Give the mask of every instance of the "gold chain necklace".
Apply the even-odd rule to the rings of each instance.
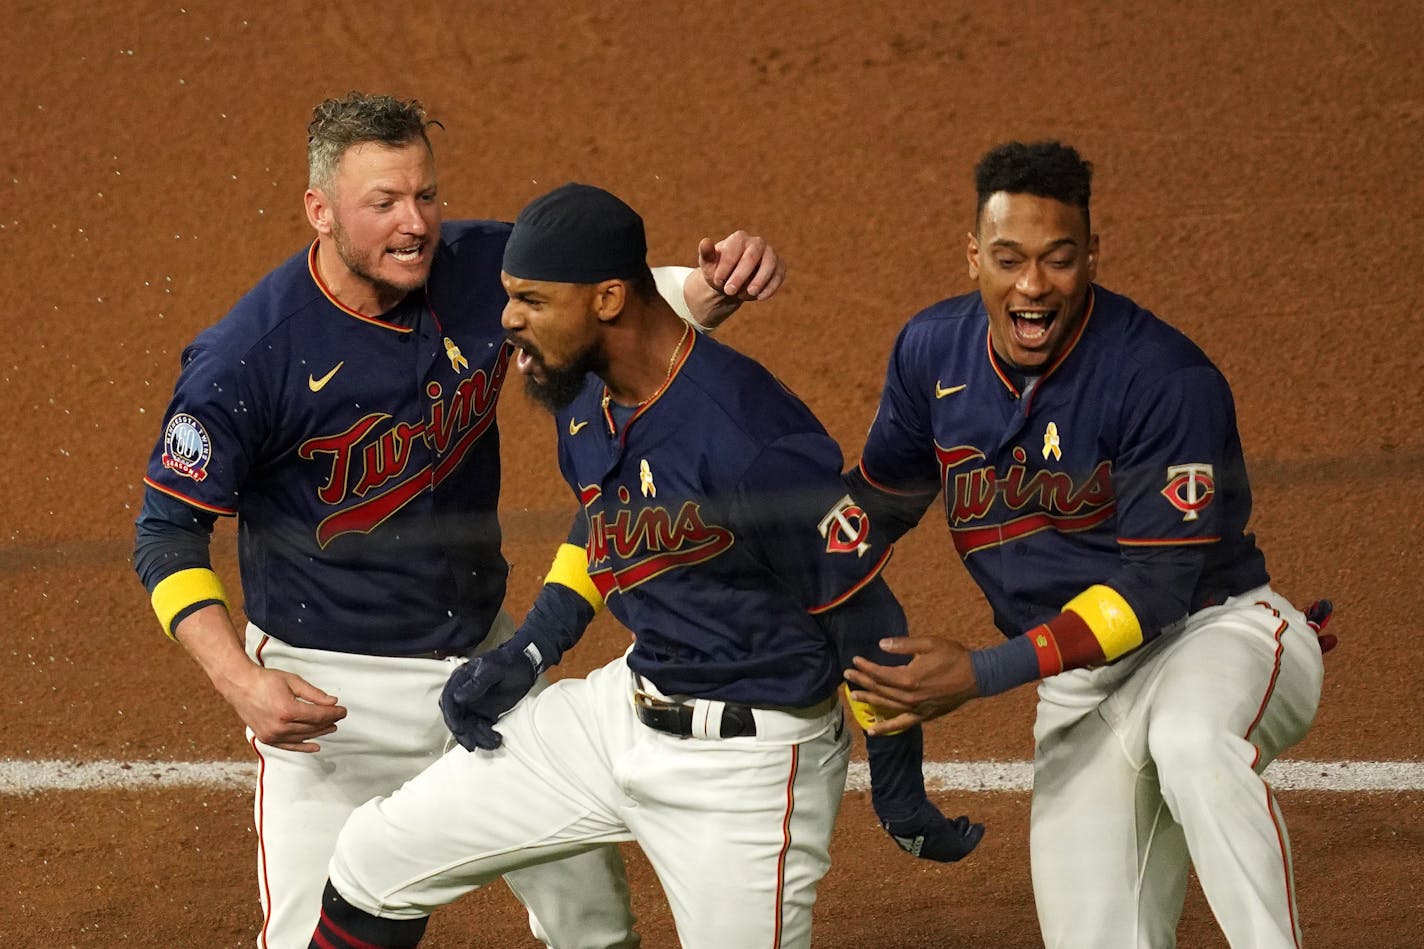
[[[673,350],[666,369],[664,378],[655,391],[648,397],[634,404],[634,408],[641,409],[666,388],[678,358],[691,330],[690,324],[684,323],[684,328],[682,334]],[[610,401],[610,395],[606,385],[602,400],[602,407],[607,411]]]

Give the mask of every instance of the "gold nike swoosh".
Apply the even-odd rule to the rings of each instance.
[[[344,365],[344,359],[322,377],[318,379],[310,375],[308,381],[310,391],[314,393],[319,392],[334,376]]]
[[[589,423],[587,421],[575,422],[571,417],[568,428],[568,431],[571,436],[576,435]]]
[[[941,399],[945,397],[956,393],[966,388],[968,384],[962,384],[947,388],[942,387],[937,381],[935,387],[935,395],[937,399]]]

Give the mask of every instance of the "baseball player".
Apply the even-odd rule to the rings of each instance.
[[[504,253],[505,326],[530,391],[556,411],[560,468],[582,508],[533,608],[514,638],[454,673],[441,698],[447,722],[462,744],[396,793],[358,809],[340,834],[314,947],[413,946],[433,909],[513,868],[614,841],[637,840],[665,887],[683,947],[807,946],[816,884],[829,867],[829,836],[842,797],[849,747],[837,694],[844,658],[864,651],[892,662],[873,645],[884,630],[904,629],[904,615],[879,574],[891,549],[872,541],[868,516],[844,493],[839,450],[807,408],[757,363],[689,330],[651,289],[642,220],[607,191],[572,183],[536,199],[520,214]],[[952,861],[973,850],[983,827],[944,819],[924,797],[917,728],[879,741],[890,752],[871,756],[878,807],[904,814],[891,833],[924,857]],[[628,652],[582,679],[565,679],[515,706],[541,671],[560,660],[604,603],[635,636]]]
[[[1032,877],[1042,935],[1048,947],[1173,946],[1190,859],[1225,937],[1236,947],[1293,947],[1300,943],[1289,844],[1279,805],[1260,771],[1307,733],[1321,694],[1322,649],[1314,630],[1330,616],[1327,602],[1305,616],[1271,588],[1263,555],[1246,529],[1252,501],[1229,386],[1200,348],[1131,300],[1096,285],[1099,243],[1089,218],[1091,166],[1065,144],[1011,142],[989,151],[977,166],[978,212],[968,243],[968,269],[979,290],[934,304],[911,319],[895,342],[877,415],[851,483],[873,520],[894,539],[918,521],[939,491],[956,551],[990,603],[1006,642],[973,652],[950,640],[915,637],[881,645],[912,662],[898,667],[856,660],[854,695],[888,712],[876,730],[903,727],[1030,681],[1039,681],[1031,826]]]
[[[500,482],[496,406],[511,355],[499,321],[506,297],[498,276],[510,224],[487,221],[442,222],[424,110],[415,102],[355,94],[317,106],[309,131],[310,186],[304,202],[317,239],[271,273],[183,352],[181,373],[148,469],[134,560],[165,632],[183,643],[245,724],[260,766],[254,807],[263,926],[257,944],[274,949],[306,945],[319,912],[321,891],[336,834],[352,809],[375,795],[389,793],[440,755],[450,741],[437,705],[452,662],[508,639],[514,625],[501,611],[507,574],[496,511]],[[612,847],[511,875],[508,882],[528,908],[536,936],[557,947],[635,945],[622,865]],[[765,242],[739,232],[717,246],[705,241],[698,271],[664,267],[657,278],[682,305],[684,291],[703,319],[722,318],[743,299],[774,292],[786,269]],[[209,535],[216,517],[238,515],[240,567],[248,626],[239,637],[226,609],[227,595],[209,562]]]

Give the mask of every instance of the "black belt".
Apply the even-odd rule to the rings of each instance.
[[[479,643],[456,650],[443,649],[405,655],[398,658],[441,660],[460,658],[472,658],[478,649]]]
[[[636,717],[646,726],[665,733],[685,738],[693,737],[694,705],[662,700],[640,691],[634,693],[634,704]],[[756,735],[756,725],[752,707],[730,702],[724,704],[720,721],[720,738],[750,737]]]

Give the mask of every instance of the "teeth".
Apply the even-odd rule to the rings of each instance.
[[[1015,333],[1019,339],[1028,344],[1036,344],[1046,339],[1049,332],[1049,323],[1056,314],[1056,311],[1010,311],[1014,324]]]
[[[418,246],[413,248],[390,251],[391,255],[397,259],[404,262],[408,262],[418,258],[421,248]]]

